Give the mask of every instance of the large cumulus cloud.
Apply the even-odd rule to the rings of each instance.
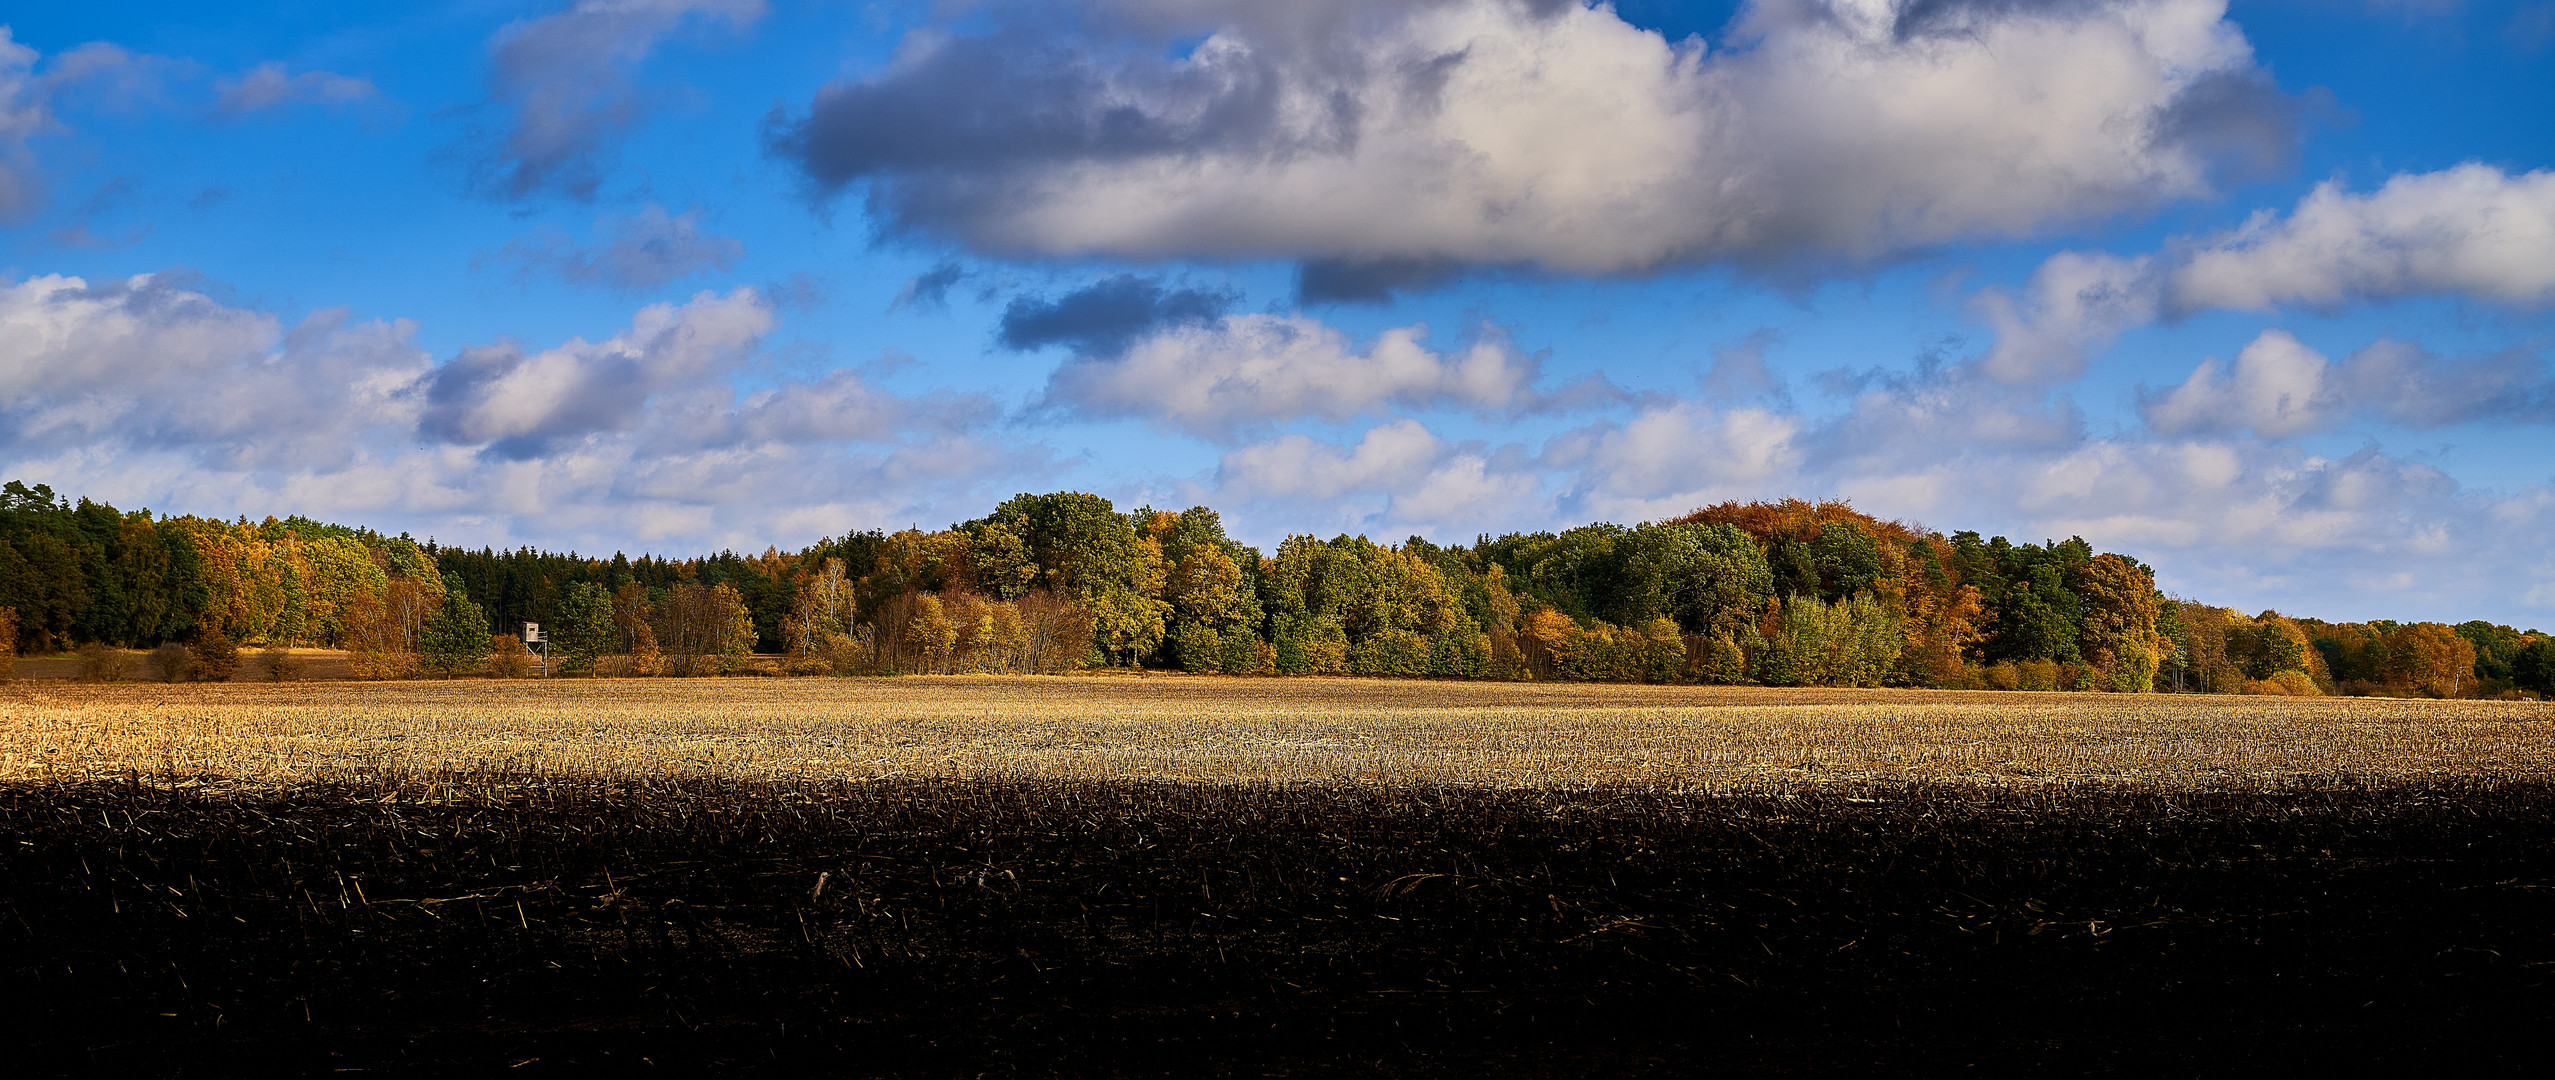
[[[1668,39],[1626,23],[1609,7],[1545,0],[1375,0],[1303,5],[1210,2],[1093,4],[1070,17],[1003,5],[985,33],[917,32],[885,70],[823,88],[802,115],[779,125],[774,142],[821,191],[863,185],[873,210],[896,227],[957,238],[984,252],[1010,256],[1265,257],[1307,260],[1307,293],[1346,300],[1428,278],[1450,264],[1529,265],[1567,273],[1622,273],[1708,260],[1872,259],[1954,239],[2015,236],[2207,193],[2227,156],[2279,157],[2292,140],[2286,110],[2218,0],[2090,0],[2080,3],[1942,3],[1907,0],[1761,0],[1745,9],[1718,45]],[[1166,59],[1163,44],[1187,35],[1198,43]]]

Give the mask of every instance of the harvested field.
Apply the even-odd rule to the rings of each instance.
[[[15,683],[0,700],[0,777],[82,779],[141,771],[276,784],[371,773],[509,772],[594,778],[704,776],[760,780],[942,777],[1338,784],[1615,785],[1701,790],[1823,783],[1900,783],[2252,785],[2347,779],[2375,783],[2555,778],[2555,708],[2541,703],[1474,683],[1331,679],[909,677],[886,679],[557,680],[190,686]]]
[[[1322,680],[954,679],[10,687],[0,726],[0,1029],[30,1075],[607,1074],[849,1076],[1591,1076],[2365,1072],[2527,1073],[2543,1066],[2555,995],[2555,781],[2544,705],[1531,686]]]

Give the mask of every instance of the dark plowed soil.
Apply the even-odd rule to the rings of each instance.
[[[16,1075],[560,1074],[998,1076],[1679,1076],[1722,1072],[2211,1075],[2544,1067],[2555,1029],[2555,788],[2516,784],[2229,791],[1894,789],[1703,797],[1636,791],[1489,791],[924,782],[786,789],[690,781],[644,784],[463,776],[240,792],[149,783],[0,789],[0,1025]]]

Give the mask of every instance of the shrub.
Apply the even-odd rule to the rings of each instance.
[[[2318,697],[2323,696],[2322,692],[2309,675],[2303,671],[2291,669],[2275,673],[2267,681],[2279,685],[2288,696],[2297,697]]]
[[[830,633],[825,635],[810,658],[822,665],[827,673],[847,674],[859,667],[866,650],[861,641],[846,633]]]
[[[98,682],[114,682],[126,677],[131,671],[131,656],[124,651],[98,642],[93,642],[79,648],[79,676],[83,681]]]
[[[279,640],[270,642],[260,655],[262,675],[266,680],[276,682],[299,681],[304,677],[306,666],[304,660],[293,652],[287,643]]]
[[[1348,669],[1355,674],[1377,676],[1413,676],[1428,674],[1430,651],[1427,639],[1412,631],[1400,629],[1386,629],[1371,635],[1351,648],[1348,654]]]
[[[490,636],[489,647],[488,674],[495,678],[527,678],[534,669],[535,659],[518,636],[510,634],[495,634]]]
[[[2297,697],[2317,697],[2324,696],[2322,691],[2305,672],[2294,670],[2283,670],[2263,680],[2247,680],[2241,693],[2251,695]]]
[[[632,677],[656,677],[666,674],[666,660],[652,632],[642,625],[638,638],[638,646],[623,658],[620,674]]]
[[[2011,662],[2000,662],[1985,669],[1984,682],[1988,688],[2003,691],[2012,691],[2022,689],[2022,676],[2019,668]]]
[[[206,629],[186,648],[195,678],[202,681],[215,682],[228,682],[237,672],[240,665],[240,655],[236,644],[218,630]]]
[[[2059,664],[2046,659],[2026,660],[2017,666],[2020,676],[2020,688],[2029,691],[2053,691],[2059,688],[2058,680],[2060,672]]]
[[[347,664],[350,677],[368,680],[388,680],[414,677],[420,670],[416,655],[402,650],[387,648],[359,648],[349,653]]]
[[[2208,685],[2211,692],[2223,694],[2235,694],[2244,692],[2247,682],[2241,670],[2231,664],[2221,661],[2212,668],[2208,676]]]
[[[1185,621],[1174,627],[1169,635],[1170,656],[1183,671],[1202,674],[1221,670],[1224,639],[1214,628],[1201,622]]]
[[[144,668],[148,676],[156,681],[175,682],[188,677],[191,673],[191,663],[187,647],[179,642],[165,642],[151,650],[144,658]]]

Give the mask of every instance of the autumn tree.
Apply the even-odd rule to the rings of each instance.
[[[2156,628],[2161,597],[2154,588],[2151,570],[2116,554],[2103,554],[2069,566],[2067,586],[2081,599],[2083,619],[2077,640],[2087,661],[2107,674],[2115,689],[2126,692],[2149,692],[2167,648]],[[2302,656],[2297,670],[2305,670]]]
[[[617,638],[617,652],[637,653],[644,637],[649,645],[659,647],[651,620],[653,604],[648,587],[636,581],[630,581],[620,586],[612,595],[611,619]]]
[[[656,642],[679,666],[679,674],[703,675],[734,670],[752,650],[756,635],[744,598],[729,584],[707,585],[689,581],[671,588],[654,621]]]
[[[937,674],[943,671],[958,641],[958,630],[940,596],[935,593],[922,593],[915,597],[905,638],[924,661],[924,671]]]
[[[2419,623],[2400,626],[2386,634],[2384,640],[2388,656],[2386,672],[2391,683],[2443,698],[2459,697],[2471,683],[2476,658],[2474,645],[2445,626],[2435,623]]]

